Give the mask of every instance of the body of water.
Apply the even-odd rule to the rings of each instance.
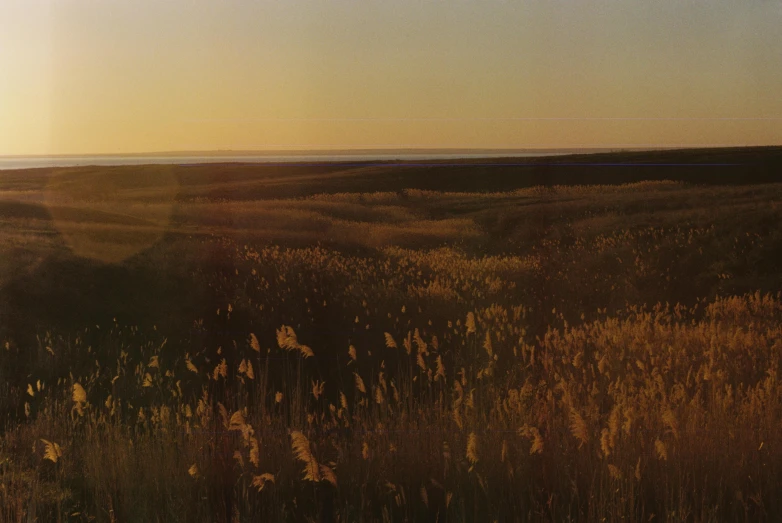
[[[307,163],[389,161],[399,160],[412,161],[476,159],[522,158],[570,155],[577,151],[560,152],[458,153],[450,153],[412,154],[406,153],[392,154],[345,154],[335,155],[321,154],[309,155],[305,154],[291,155],[250,155],[232,156],[208,155],[118,156],[70,156],[0,157],[0,170],[58,167],[89,166],[107,166],[165,164],[185,165],[217,163]]]

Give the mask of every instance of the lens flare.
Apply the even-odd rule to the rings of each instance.
[[[107,167],[86,167],[79,169],[71,169],[53,173],[47,182],[44,199],[54,225],[75,255],[108,263],[118,263],[154,245],[162,236],[168,227],[178,189],[178,181],[169,166],[140,166],[133,172]]]

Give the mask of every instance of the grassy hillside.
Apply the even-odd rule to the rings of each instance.
[[[464,163],[258,166],[248,165],[91,167],[0,172],[0,520],[142,521],[649,521],[777,520],[782,508],[776,500],[782,467],[780,386],[777,378],[782,340],[782,190],[779,148],[605,155]]]

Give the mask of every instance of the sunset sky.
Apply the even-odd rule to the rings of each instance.
[[[275,0],[236,1],[228,0],[0,0],[0,155],[125,153],[163,151],[355,148],[543,148],[782,144],[782,2],[776,0]]]

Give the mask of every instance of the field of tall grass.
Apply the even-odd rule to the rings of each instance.
[[[0,326],[0,521],[343,521],[777,521],[782,515],[782,383],[782,274],[776,254],[782,252],[780,186],[698,187],[676,181],[606,187],[549,187],[490,193],[408,191],[309,195],[302,198],[249,201],[202,199],[177,201],[156,244],[122,262],[89,265],[70,254],[62,236],[43,235],[47,217],[28,212],[3,230],[4,247],[55,259],[6,272]],[[251,235],[265,223],[277,237]]]

